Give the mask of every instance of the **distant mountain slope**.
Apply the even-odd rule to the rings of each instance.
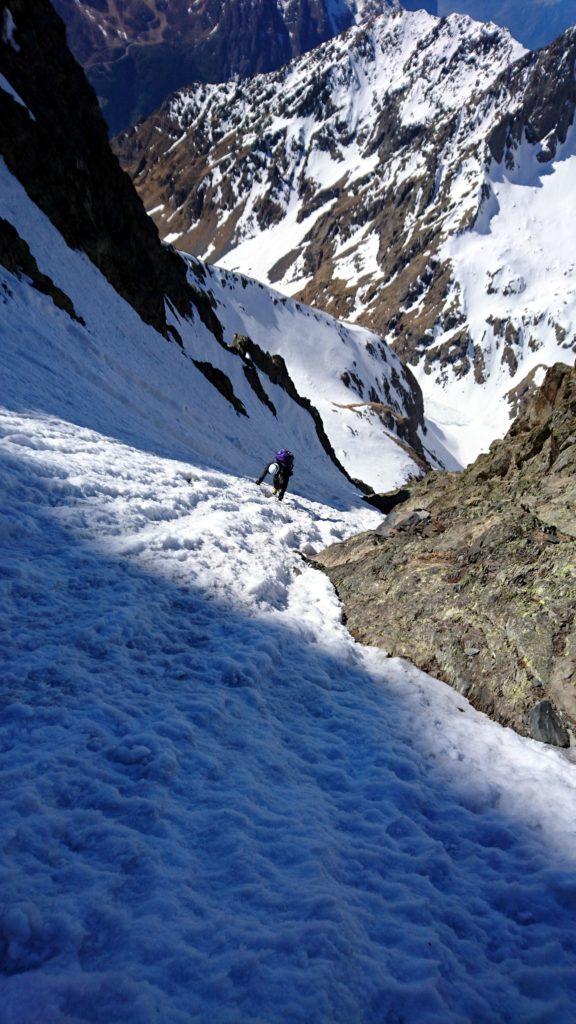
[[[306,52],[344,30],[399,4],[394,0],[193,0],[125,0],[121,4],[111,0],[52,0],[68,26],[69,43],[76,57],[83,63],[101,101],[112,135],[151,113],[172,92],[195,81],[217,82],[277,69],[292,58]],[[507,29],[528,48],[543,46],[576,22],[575,0],[407,0],[401,6],[408,10],[424,9],[435,15],[462,13],[484,22],[491,21]]]
[[[214,442],[223,465],[254,475],[273,449],[284,443],[301,454],[316,488],[342,477],[344,491],[354,493],[349,480],[359,478],[365,486],[386,489],[423,470],[427,446],[420,388],[390,349],[366,329],[350,328],[246,280],[185,262],[161,243],[130,182],[112,156],[96,101],[81,71],[66,51],[63,26],[47,2],[39,3],[33,13],[26,0],[12,0],[0,43],[3,75],[0,79],[0,273],[2,277],[2,344],[19,376],[38,372],[36,362],[53,364],[44,394],[50,393],[55,415],[71,405],[90,421],[92,400],[84,396],[89,380],[101,378],[106,365],[113,366],[118,398],[135,377],[150,389],[150,409],[142,409],[142,420],[152,417],[156,390],[172,396],[173,431],[182,434],[182,454],[196,433]]]
[[[411,13],[395,11],[377,18],[368,29],[358,28],[304,56],[281,71],[240,84],[198,85],[174,94],[150,119],[115,139],[115,149],[132,178],[164,237],[203,257],[252,272],[293,291],[312,281],[311,292],[320,293],[322,276],[341,282],[330,299],[349,316],[360,306],[355,291],[346,295],[345,275],[337,273],[339,262],[347,266],[362,235],[355,277],[364,277],[362,263],[368,262],[367,275],[377,273],[381,213],[390,221],[390,200],[403,212],[405,184],[434,173],[433,162],[458,109],[467,103],[475,91],[484,89],[524,51],[505,32],[458,17],[441,21],[421,11]]]
[[[576,325],[571,230],[576,200],[574,138],[570,131],[576,104],[575,65],[576,33],[570,31],[545,50],[526,55],[505,31],[454,15],[441,21],[423,12],[396,12],[326,44],[277,73],[256,78],[247,86],[200,86],[175,94],[152,119],[120,136],[116,148],[162,232],[178,245],[248,272],[342,318],[360,322],[381,333],[414,368],[428,401],[429,414],[440,423],[449,447],[465,463],[505,431],[526,388],[542,379],[542,366],[572,358]]]
[[[129,0],[121,4],[111,0],[54,0],[55,6],[67,23],[70,46],[77,57],[85,66],[89,77],[102,101],[105,115],[113,133],[149,114],[172,91],[195,80],[223,81],[237,75],[244,77],[258,72],[276,69],[293,57],[310,49],[351,25],[359,12],[371,7],[371,0],[193,0]],[[377,7],[387,0],[376,0]]]

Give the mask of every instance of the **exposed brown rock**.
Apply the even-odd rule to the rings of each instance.
[[[576,728],[576,369],[557,364],[548,371],[542,387],[532,396],[504,439],[461,474],[434,473],[411,485],[408,500],[397,506],[379,528],[330,547],[314,558],[331,578],[343,602],[349,629],[359,641],[384,647],[390,654],[402,656],[457,688],[478,708],[520,732],[563,745]]]
[[[117,132],[153,111],[170,92],[193,81],[225,81],[237,75],[243,77],[280,67],[292,57],[305,52],[353,23],[352,5],[342,4],[338,13],[324,0],[290,0],[287,4],[273,0],[205,0],[201,4],[180,0],[90,0],[81,4],[74,0],[55,0],[55,6],[66,22],[72,51],[85,66],[89,77],[102,101],[107,120],[113,132]]]

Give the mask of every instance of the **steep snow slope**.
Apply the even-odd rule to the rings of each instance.
[[[485,450],[494,437],[504,434],[527,386],[541,384],[546,367],[558,360],[572,363],[576,349],[576,255],[573,226],[576,220],[576,131],[573,125],[564,143],[559,146],[553,163],[541,162],[542,143],[532,145],[522,138],[510,164],[492,162],[486,177],[484,204],[472,230],[449,238],[440,254],[452,263],[457,300],[477,364],[476,373],[453,376],[433,368],[434,348],[449,345],[454,332],[438,327],[424,364],[416,372],[427,400],[427,412],[444,428],[449,446],[463,462]]]
[[[279,388],[265,384],[308,457],[283,507],[251,483],[256,461],[252,421],[234,413],[177,348],[146,327],[84,257],[66,250],[49,224],[4,176],[1,193],[23,236],[28,228],[38,259],[59,268],[86,329],[23,280],[2,270],[0,477],[6,490],[1,517],[3,740],[0,762],[1,935],[5,972],[0,980],[0,1024],[148,1024],[197,1020],[236,1024],[343,1024],[403,1019],[408,1024],[572,1022],[574,1001],[576,801],[575,765],[557,751],[523,739],[475,713],[458,694],[402,663],[353,643],[341,622],[339,604],[325,577],[304,565],[294,550],[316,548],[378,521],[325,455],[309,422]],[[221,349],[226,368],[237,358]]]
[[[265,351],[284,360],[299,393],[311,401],[318,411],[338,459],[348,472],[378,490],[385,490],[401,484],[410,476],[420,475],[425,464],[422,455],[433,465],[458,466],[432,432],[426,430],[423,406],[411,374],[390,349],[373,333],[361,327],[339,323],[326,314],[303,305],[250,279],[189,259],[190,275],[210,296],[214,309],[224,328],[224,339],[242,348],[242,340],[248,340],[247,356],[250,360],[249,341],[253,340]]]
[[[173,434],[183,429],[181,455],[192,437],[207,435],[212,446],[215,431],[221,431],[226,469],[236,466],[254,477],[274,449],[286,444],[297,453],[297,481],[314,477],[313,492],[319,497],[325,485],[336,495],[338,472],[321,443],[311,413],[294,401],[281,382],[273,383],[268,374],[277,368],[256,368],[248,353],[244,358],[231,347],[237,331],[247,336],[265,351],[284,356],[300,394],[318,409],[331,446],[350,475],[379,490],[387,490],[422,472],[423,460],[407,443],[426,444],[418,389],[393,353],[368,331],[346,327],[246,279],[212,269],[193,261],[189,272],[192,283],[214,305],[223,337],[220,345],[204,322],[170,313],[169,320],[177,329],[183,348],[166,344],[152,328],[148,329],[87,260],[72,252],[4,166],[0,165],[2,192],[0,214],[16,228],[49,280],[67,296],[77,319],[57,309],[51,299],[37,294],[28,286],[16,289],[12,275],[7,279],[3,311],[5,344],[18,342],[25,376],[27,360],[37,359],[38,334],[51,349],[55,346],[73,360],[76,346],[89,353],[96,365],[113,359],[119,372],[129,361],[141,378],[148,374],[150,391],[172,389],[174,412]],[[210,366],[226,376],[220,381],[210,381]],[[43,310],[40,319],[27,308],[30,304]],[[261,385],[256,392],[248,369]],[[434,444],[431,438],[429,457],[434,460]],[[167,360],[171,368],[158,369]]]
[[[128,409],[133,403],[141,407],[133,414],[141,421],[140,442],[146,437],[155,452],[168,435],[173,438],[171,450],[183,457],[193,444],[196,453],[221,451],[221,467],[254,476],[274,448],[286,443],[300,456],[295,484],[305,481],[318,498],[326,487],[334,499],[353,501],[355,489],[345,480],[322,447],[311,415],[294,402],[282,388],[262,376],[262,386],[275,410],[275,414],[256,394],[243,371],[242,359],[221,346],[202,322],[180,319],[172,311],[171,318],[178,326],[184,349],[163,340],[152,328],[144,324],[87,259],[69,249],[45,216],[40,213],[5,167],[0,164],[2,191],[1,212],[28,244],[41,269],[56,287],[64,289],[75,310],[75,318],[55,306],[51,298],[34,290],[27,281],[2,270],[2,349],[18,361],[20,378],[36,382],[44,398],[50,393],[54,415],[65,415],[68,408],[74,408],[80,421],[103,431],[102,410],[91,408],[85,383],[108,367],[105,389],[113,388],[113,382],[133,379],[150,394],[145,407],[128,393],[123,397]],[[192,361],[217,368],[227,378],[237,410]],[[121,416],[117,428],[117,437],[132,441]],[[115,394],[125,393],[125,384],[117,384]],[[66,375],[78,374],[73,388]],[[31,387],[29,398],[33,404],[35,391]],[[61,363],[64,377],[57,372]],[[3,386],[11,387],[8,377]]]

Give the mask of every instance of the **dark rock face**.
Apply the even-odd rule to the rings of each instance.
[[[72,248],[83,251],[144,320],[166,334],[165,298],[183,314],[190,308],[193,296],[187,285],[184,262],[160,243],[156,228],[147,216],[127,175],[123,173],[109,147],[105,125],[95,97],[81,69],[67,49],[64,26],[48,0],[38,0],[33,6],[25,0],[11,0],[9,10],[15,26],[12,41],[0,38],[0,67],[33,116],[4,90],[0,90],[0,151],[7,166]],[[6,6],[2,4],[2,16],[6,17]]]
[[[449,682],[479,708],[501,722],[545,742],[566,745],[576,724],[576,369],[557,364],[548,371],[544,383],[502,441],[497,442],[462,474],[435,473],[410,486],[410,498],[395,509],[380,528],[328,548],[314,559],[329,574],[343,602],[349,628],[358,641],[384,647],[391,654],[408,658],[421,668]]]
[[[26,277],[39,292],[50,296],[55,306],[65,311],[72,319],[85,326],[83,319],[77,315],[71,300],[49,277],[41,272],[34,257],[30,251],[28,244],[20,237],[14,226],[4,219],[0,217],[0,264],[20,278]]]
[[[527,717],[527,724],[532,737],[542,742],[563,747],[569,746],[569,734],[562,724],[551,702],[547,700],[541,700],[529,710]]]
[[[55,5],[67,24],[71,49],[86,68],[88,76],[101,100],[112,135],[152,112],[168,94],[193,81],[215,82],[276,69],[295,56],[305,52],[353,23],[353,4],[342,3],[337,17],[327,0],[291,0],[286,5],[273,0],[212,0],[199,4],[184,0],[127,0],[121,4],[109,0],[80,4],[72,0],[55,0]]]

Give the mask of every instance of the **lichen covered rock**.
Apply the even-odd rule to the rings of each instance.
[[[549,370],[542,386],[505,437],[463,473],[433,473],[411,486],[409,500],[396,507],[379,529],[332,546],[314,558],[333,581],[342,600],[350,631],[362,642],[384,647],[391,655],[406,657],[423,669],[453,685],[477,707],[521,733],[564,746],[576,730],[576,369],[557,364]]]

